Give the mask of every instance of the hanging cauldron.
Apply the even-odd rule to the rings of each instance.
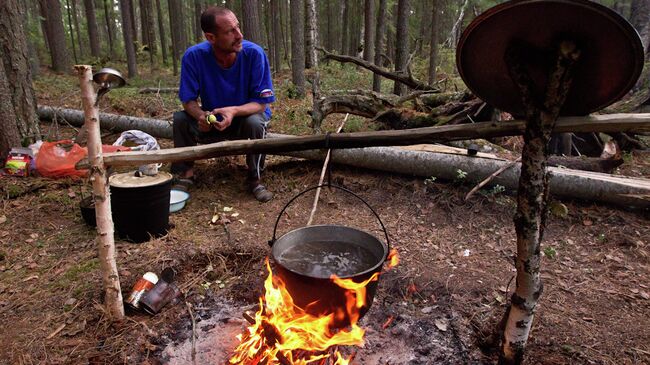
[[[109,179],[111,198],[111,207],[115,230],[120,238],[137,243],[148,241],[152,237],[158,237],[166,234],[169,226],[169,217],[170,195],[172,180],[172,175],[166,172],[160,172],[154,176],[149,176],[131,172],[112,175]]]
[[[283,281],[295,304],[312,315],[325,315],[338,312],[331,328],[344,328],[351,324],[351,317],[341,309],[345,308],[347,290],[335,284],[330,278],[332,274],[344,279],[351,279],[357,283],[367,280],[374,274],[380,272],[389,252],[389,238],[383,223],[377,214],[368,203],[348,189],[332,185],[322,185],[309,188],[292,198],[283,208],[276,221],[272,238],[269,242],[272,248],[271,255],[275,263],[274,274]],[[386,243],[382,242],[372,235],[357,229],[340,225],[318,225],[302,227],[289,232],[276,239],[276,232],[280,218],[289,205],[297,198],[310,191],[325,186],[339,189],[355,196],[369,208],[378,220],[385,235]],[[359,320],[369,310],[377,289],[378,279],[369,283],[366,287],[365,305],[360,309]]]

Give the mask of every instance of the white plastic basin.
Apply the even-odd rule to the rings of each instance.
[[[190,196],[187,192],[179,190],[172,189],[170,193],[170,213],[176,212],[184,208],[185,205]]]

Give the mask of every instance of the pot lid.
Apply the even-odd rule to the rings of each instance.
[[[135,172],[131,172],[116,174],[109,177],[109,184],[111,187],[124,188],[134,188],[154,186],[168,182],[172,179],[172,175],[167,172],[160,171],[157,175],[152,176],[137,174]]]
[[[514,41],[523,43],[527,48],[525,65],[533,82],[534,95],[544,95],[548,75],[556,60],[556,46],[560,40],[571,40],[577,43],[581,55],[574,68],[572,85],[560,115],[583,115],[602,109],[624,96],[635,84],[642,70],[644,54],[642,44],[637,32],[623,17],[605,6],[586,0],[514,0],[496,6],[478,16],[464,31],[458,45],[456,62],[461,77],[471,91],[489,104],[516,115],[525,115],[519,92],[509,75],[504,57],[507,47]]]

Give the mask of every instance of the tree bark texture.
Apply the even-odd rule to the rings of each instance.
[[[540,253],[548,207],[549,188],[547,171],[548,143],[571,84],[571,72],[573,65],[579,56],[574,44],[566,41],[559,45],[557,62],[550,75],[544,101],[536,100],[532,92],[532,82],[523,62],[522,52],[516,44],[511,45],[505,56],[511,77],[520,90],[522,100],[527,110],[527,126],[524,133],[524,147],[522,153],[522,164],[517,197],[518,206],[514,219],[517,238],[516,275],[516,289],[512,296],[504,331],[499,363],[504,364],[522,364],[526,343],[531,329],[538,300],[543,290],[540,272],[541,257]]]
[[[432,0],[433,4],[431,11],[431,22],[430,45],[429,59],[428,74],[428,83],[432,85],[436,82],[436,70],[438,59],[438,18],[439,10],[438,8],[439,0]]]
[[[98,26],[96,18],[95,9],[93,0],[84,0],[84,7],[87,24],[87,28],[90,48],[91,56],[97,58],[101,56],[101,49],[99,39],[98,30]]]
[[[364,48],[363,59],[368,62],[374,62],[375,33],[375,0],[365,0],[364,7]]]
[[[257,0],[242,0],[242,16],[244,20],[244,30],[245,38],[259,45],[263,45],[263,38],[261,28],[261,19],[259,15],[259,8]],[[292,3],[292,7],[297,6]]]
[[[156,0],[156,4],[157,16],[159,35],[160,39],[161,51],[163,62],[164,65],[167,65],[167,52],[166,35],[164,25],[164,16],[162,12],[161,3],[160,5],[160,0]]]
[[[203,41],[203,32],[201,28],[200,19],[203,9],[202,0],[194,0],[194,42],[197,43]]]
[[[292,71],[292,81],[295,87],[297,98],[303,98],[305,95],[305,74],[304,76],[305,66],[304,31],[304,13],[303,15],[304,5],[303,0],[292,0],[290,12],[291,22],[291,49]]]
[[[270,9],[272,29],[273,38],[272,46],[270,46],[271,50],[273,66],[273,72],[275,73],[279,72],[282,68],[282,61],[281,50],[282,42],[281,29],[280,6],[280,0],[270,0]]]
[[[65,32],[63,24],[61,8],[59,0],[39,0],[41,11],[41,16],[46,19],[46,35],[50,49],[51,61],[53,70],[57,72],[70,72],[71,62],[69,55],[65,37]]]
[[[31,142],[40,139],[40,132],[36,110],[36,98],[33,88],[26,36],[23,25],[26,16],[24,5],[21,0],[3,0],[0,4],[0,61],[3,65],[3,72],[8,90],[7,101],[14,111],[8,115],[0,114],[11,126],[5,126],[11,129],[16,128],[19,139],[13,146],[20,146],[20,141],[25,140]],[[12,135],[13,131],[6,134]]]
[[[14,108],[12,104],[12,94],[4,67],[4,62],[0,62],[0,113],[3,117],[0,120],[0,160],[3,166],[5,159],[10,148],[20,146],[21,139],[19,134],[18,127],[14,121],[16,118]],[[3,17],[5,16],[3,12]]]
[[[395,73],[400,74],[407,75],[407,71],[409,52],[408,18],[409,8],[409,0],[398,0],[397,6],[396,27],[396,39],[395,66]],[[404,95],[406,92],[406,87],[401,83],[396,81],[394,84],[394,93],[397,95]]]
[[[377,22],[374,49],[375,47],[374,65],[378,67],[382,67],[382,60],[381,56],[384,51],[384,45],[385,47],[384,39],[386,31],[386,26],[385,22],[386,14],[386,0],[379,0],[379,4],[377,16]],[[381,92],[381,76],[373,71],[373,84],[372,89],[376,92]]]
[[[340,6],[339,11],[341,23],[341,35],[339,45],[339,54],[351,56],[348,52],[348,43],[350,39],[350,21],[348,14],[348,10],[350,7],[349,0],[340,0],[339,4]]]
[[[71,0],[74,25],[75,30],[78,42],[79,52],[79,57],[81,58],[85,57],[85,47],[83,46],[83,42],[81,36],[81,30],[80,30],[77,7],[77,0]]]
[[[138,32],[136,18],[136,14],[134,0],[129,0],[128,3],[129,9],[129,13],[128,22],[122,24],[128,24],[131,29],[132,39],[133,37],[133,43],[138,42]]]
[[[109,54],[111,59],[116,59],[115,52],[115,43],[114,45],[115,37],[115,24],[113,18],[114,15],[113,10],[113,0],[103,0],[104,8],[104,12],[108,37],[109,47]]]
[[[145,14],[142,21],[143,35],[146,35],[146,43],[149,49],[150,58],[150,62],[153,64],[155,60],[155,57],[157,49],[155,16],[153,0],[142,0],[141,13]]]
[[[483,110],[484,102],[476,97],[462,93],[430,94],[418,97],[418,101],[432,109],[426,112],[413,110],[402,106],[406,101],[410,100],[410,96],[400,97],[392,94],[388,95],[364,90],[348,90],[344,91],[334,91],[323,97],[319,96],[315,97],[311,113],[312,119],[312,128],[319,132],[321,123],[329,114],[338,113],[348,113],[370,118],[383,124],[391,129],[407,129],[474,122],[472,118],[476,118]]]
[[[645,52],[648,54],[648,43],[650,40],[650,0],[632,0],[630,5],[631,11],[629,21],[634,27],[637,31],[642,41]]]
[[[306,29],[305,39],[306,55],[306,60],[305,64],[306,68],[314,68],[318,67],[318,57],[316,48],[319,44],[318,17],[316,4],[316,0],[306,0]]]
[[[90,178],[93,188],[98,237],[97,242],[99,259],[105,296],[104,297],[107,313],[112,320],[117,321],[124,319],[124,311],[119,276],[117,268],[114,238],[114,227],[112,218],[109,188],[107,182],[107,175],[103,160],[98,107],[95,106],[95,93],[93,86],[91,66],[77,66],[77,71],[80,83],[86,125],[88,132],[88,159],[92,167]]]
[[[119,0],[122,23],[124,26],[122,31],[127,59],[128,77],[132,78],[137,76],[137,62],[135,53],[133,29],[129,25],[131,21],[131,8],[132,10],[131,1],[133,0]]]
[[[78,59],[76,49],[77,45],[75,41],[75,38],[71,13],[71,8],[69,4],[69,0],[65,0],[67,19],[68,17],[68,27],[71,40],[71,44],[72,48],[73,56],[74,63],[76,64],[78,63]]]
[[[180,22],[178,18],[182,15],[178,13],[180,6],[180,0],[168,0],[168,4],[170,27],[172,51],[171,55],[173,66],[173,74],[178,76],[178,66],[180,59],[180,53],[182,52],[180,49],[180,41],[179,32],[183,31],[180,26]]]

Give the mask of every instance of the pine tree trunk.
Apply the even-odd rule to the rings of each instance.
[[[114,45],[115,37],[115,32],[113,20],[113,14],[112,10],[113,0],[103,0],[106,25],[108,37],[109,45],[109,55],[112,60],[116,59],[115,52],[115,43]]]
[[[431,86],[436,82],[436,68],[438,60],[438,16],[439,10],[438,8],[439,0],[433,0],[433,5],[431,11],[431,22],[430,45],[429,59],[428,74],[428,82]]]
[[[178,50],[178,35],[177,37],[178,28],[175,10],[176,6],[175,2],[179,0],[168,0],[168,11],[170,24],[171,44],[171,55],[173,67],[173,74],[178,75],[178,60],[177,56]]]
[[[142,32],[146,37],[146,44],[149,49],[150,61],[152,69],[155,63],[155,57],[157,48],[156,45],[154,12],[153,5],[153,0],[141,0],[141,13],[145,15],[141,18],[142,28]]]
[[[0,164],[4,165],[5,158],[12,147],[20,146],[21,140],[18,129],[18,126],[13,122],[16,118],[12,102],[12,92],[11,92],[5,71],[4,62],[0,62],[0,113],[3,117],[0,120]],[[7,3],[1,6],[10,5]],[[2,11],[4,16],[4,8]]]
[[[139,41],[138,40],[138,31],[136,19],[136,13],[134,1],[136,0],[130,0],[128,1],[129,7],[129,21],[122,24],[129,24],[131,29],[132,39],[134,44]]]
[[[290,64],[290,43],[289,36],[291,33],[289,22],[287,18],[289,15],[289,9],[288,0],[280,0],[280,11],[279,16],[281,27],[281,31],[280,33],[282,41],[282,46],[283,56],[282,60]]]
[[[156,0],[157,16],[159,33],[161,48],[162,57],[164,65],[167,65],[167,53],[166,36],[164,26],[164,15],[161,7],[160,0]]]
[[[245,38],[259,45],[261,45],[263,42],[260,24],[260,19],[258,10],[258,4],[256,0],[242,0],[242,16],[245,24],[244,30]],[[294,5],[292,2],[292,8],[299,5]]]
[[[381,55],[384,51],[384,39],[386,31],[385,16],[386,18],[386,0],[379,0],[379,7],[377,17],[377,22],[375,42],[375,51],[374,62],[376,65],[381,67],[382,63]],[[373,91],[377,92],[381,92],[381,78],[382,77],[375,73],[373,75]]]
[[[342,22],[340,36],[339,54],[344,55],[348,55],[348,47],[350,36],[349,22],[348,11],[349,7],[348,0],[341,0],[339,12]]]
[[[181,0],[176,0],[176,6],[178,26],[178,40],[177,55],[177,59],[180,60],[186,48],[188,48],[189,43],[188,42],[187,29],[186,25],[187,25],[184,14],[185,14],[184,7],[183,5],[185,2]]]
[[[0,61],[2,65],[0,87],[0,110],[2,114],[3,125],[0,132],[0,158],[4,158],[7,147],[19,147],[22,140],[32,142],[40,138],[40,133],[36,111],[36,100],[33,88],[26,36],[23,25],[26,16],[24,4],[21,0],[3,0],[0,4]]]
[[[375,0],[365,0],[364,11],[364,50],[363,59],[369,62],[374,62],[375,33]]]
[[[46,36],[48,40],[53,70],[57,72],[70,72],[71,63],[66,42],[65,33],[62,18],[61,8],[59,0],[40,0],[41,12],[41,16],[45,18],[46,26]]]
[[[271,19],[273,38],[273,46],[271,50],[273,57],[273,69],[274,73],[280,72],[282,68],[281,61],[281,48],[282,42],[280,22],[280,4],[278,3],[282,0],[270,0],[270,9]]]
[[[73,27],[71,12],[71,8],[69,4],[69,0],[66,0],[66,12],[68,19],[68,25],[69,33],[71,38],[71,42],[73,54],[73,59],[75,64],[79,64],[76,49],[77,45],[75,41],[75,37]]]
[[[116,253],[114,239],[114,227],[112,217],[109,188],[107,182],[108,177],[103,160],[98,108],[95,104],[95,93],[93,87],[91,66],[77,66],[77,71],[80,83],[85,119],[85,125],[88,132],[88,159],[92,167],[90,181],[92,182],[98,235],[97,242],[99,259],[104,291],[104,299],[108,316],[114,321],[121,321],[124,317],[124,307],[116,261]]]
[[[408,20],[409,6],[409,0],[398,0],[398,7],[396,27],[396,35],[395,42],[396,46],[395,65],[395,72],[400,72],[405,74],[408,62],[409,52]],[[394,94],[399,95],[404,95],[407,90],[406,86],[398,82],[395,82],[394,87]]]
[[[631,15],[629,21],[634,27],[637,31],[642,41],[645,52],[648,53],[648,45],[650,29],[650,0],[631,0]]]
[[[87,26],[91,56],[94,57],[100,57],[101,52],[98,31],[98,26],[96,18],[94,4],[93,0],[84,0],[84,4],[85,14],[87,22]]]
[[[326,26],[327,24],[326,45],[326,49],[331,52],[334,52],[335,48],[334,37],[335,37],[333,23],[334,16],[333,15],[333,11],[334,6],[332,5],[332,1],[326,1],[326,9],[327,19]]]
[[[149,44],[148,34],[146,30],[145,24],[147,20],[146,19],[147,15],[144,3],[145,0],[139,0],[139,4],[140,13],[139,11],[140,17],[139,15],[140,23],[140,37],[141,41],[140,46],[147,45]]]
[[[200,19],[202,11],[202,1],[200,0],[194,0],[194,16],[195,20],[194,31],[194,40],[197,44],[203,40],[203,32],[201,28]]]
[[[120,7],[121,13],[122,24],[126,24],[127,26],[123,27],[123,32],[124,44],[127,58],[128,72],[128,77],[131,78],[137,76],[137,65],[134,45],[133,34],[132,35],[133,28],[127,25],[132,17],[130,12],[132,8],[131,4],[131,0],[119,0]]]
[[[72,10],[74,26],[76,32],[78,49],[79,49],[79,56],[82,60],[85,56],[85,53],[81,36],[81,32],[79,24],[77,4],[77,0],[72,0]]]
[[[296,88],[296,93],[298,98],[303,98],[305,95],[305,78],[304,74],[305,66],[304,35],[304,13],[303,15],[304,5],[303,0],[292,0],[290,12],[291,22],[291,50],[292,72],[292,81]]]
[[[259,25],[262,37],[262,42],[261,46],[266,50],[268,50],[269,42],[269,38],[270,32],[268,26],[268,20],[267,16],[266,7],[268,7],[268,1],[258,1],[258,14],[260,21]]]

